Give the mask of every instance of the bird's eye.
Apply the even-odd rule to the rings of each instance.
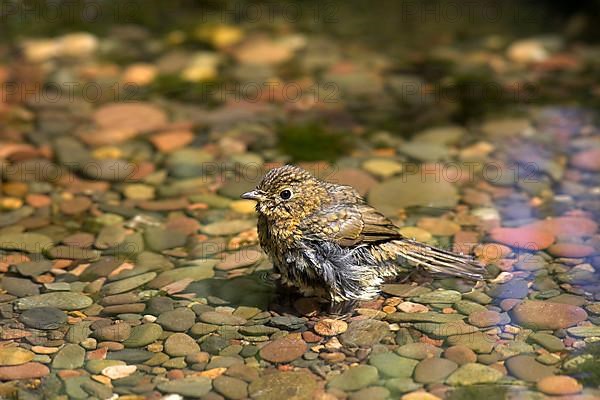
[[[288,189],[286,189],[280,192],[280,196],[283,200],[287,200],[291,198],[292,196],[292,191]]]

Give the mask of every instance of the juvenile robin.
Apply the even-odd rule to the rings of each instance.
[[[321,181],[303,169],[287,165],[269,171],[255,190],[245,193],[240,197],[257,201],[258,231],[260,245],[273,262],[275,272],[279,274],[284,285],[295,287],[306,296],[317,296],[333,302],[370,299],[377,295],[381,284],[415,267],[422,268],[432,273],[448,275],[477,280],[482,279],[483,268],[468,257],[443,250],[403,237],[396,226],[387,218],[368,204],[352,187]]]

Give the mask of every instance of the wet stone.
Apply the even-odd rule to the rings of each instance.
[[[104,285],[102,289],[102,293],[106,295],[113,295],[130,291],[143,285],[153,280],[157,275],[155,272],[150,272],[123,279]]]
[[[99,327],[94,330],[94,335],[98,340],[103,341],[110,341],[121,342],[127,339],[131,334],[132,330],[131,326],[127,323],[121,322],[116,323],[107,325]]]
[[[310,400],[314,398],[314,393],[317,388],[317,383],[313,375],[306,372],[297,371],[289,372],[277,372],[265,375],[254,381],[249,385],[248,390],[251,398],[257,400],[278,400],[292,398],[299,400]]]
[[[221,376],[216,378],[213,382],[213,386],[216,391],[221,394],[228,399],[234,400],[247,398],[248,394],[248,384],[242,380],[235,378],[227,376]]]
[[[67,322],[67,316],[61,309],[50,307],[40,307],[36,308],[32,308],[23,312],[20,317],[20,321],[24,323],[26,326],[37,329],[48,330],[57,329]]]
[[[290,362],[302,356],[307,351],[308,347],[299,334],[291,334],[287,336],[269,343],[260,350],[260,356],[265,360],[275,363],[285,363]]]
[[[200,397],[208,393],[212,389],[211,380],[208,378],[200,376],[194,376],[160,383],[157,385],[157,389],[162,392],[172,394],[172,393],[187,397],[196,398]]]
[[[421,361],[416,367],[414,373],[414,378],[416,382],[427,384],[430,383],[441,382],[459,367],[458,365],[452,361],[440,358],[429,358]]]
[[[402,357],[390,352],[383,353],[372,355],[369,359],[369,364],[375,367],[382,375],[390,378],[405,377],[411,377],[415,368],[418,363],[418,361]]]
[[[461,366],[446,379],[446,383],[453,386],[463,386],[489,383],[493,383],[502,378],[503,374],[497,370],[484,365],[473,363],[469,363]]]
[[[154,356],[154,353],[141,349],[124,349],[119,351],[110,351],[107,355],[107,360],[118,360],[123,361],[129,364],[133,364],[142,363],[150,359]]]
[[[132,329],[129,337],[122,343],[128,348],[142,347],[154,342],[160,338],[163,332],[163,330],[160,325],[153,323],[141,324],[143,325],[136,326]]]
[[[393,378],[385,381],[385,385],[388,389],[394,393],[400,394],[415,391],[421,388],[423,384],[416,383],[410,378]]]
[[[442,354],[442,349],[426,343],[416,342],[414,343],[410,343],[399,347],[396,351],[397,354],[404,357],[417,360],[421,360],[432,357],[438,357]]]
[[[537,332],[529,336],[529,340],[540,345],[549,351],[553,352],[557,352],[565,350],[565,346],[560,338],[546,333]]]
[[[327,387],[348,391],[354,391],[362,389],[376,382],[378,378],[378,372],[375,367],[366,365],[361,365],[352,367],[340,375],[335,377],[328,383]]]
[[[346,332],[340,335],[340,340],[345,346],[352,347],[369,347],[378,343],[389,334],[389,327],[387,323],[375,320],[368,319],[364,320],[354,321],[350,323]]]
[[[348,400],[383,400],[388,399],[390,395],[390,391],[383,387],[377,386],[365,388],[351,394]]]
[[[81,346],[74,344],[67,344],[56,354],[52,362],[52,367],[58,369],[74,369],[79,368],[83,366],[85,354],[85,350]]]
[[[38,295],[40,291],[40,286],[32,282],[28,279],[17,278],[13,277],[6,277],[5,275],[0,283],[1,287],[8,293],[15,296],[22,298],[30,296]]]
[[[52,262],[47,260],[38,261],[28,262],[18,264],[16,268],[20,275],[32,277],[35,277],[49,271],[52,267]]]
[[[0,367],[0,381],[12,381],[24,379],[30,379],[41,378],[47,376],[50,372],[49,368],[45,365],[37,362],[31,362],[15,366]]]
[[[30,351],[20,347],[4,347],[0,349],[0,367],[19,365],[24,364],[34,359],[35,354]]]
[[[555,370],[554,366],[547,366],[540,363],[532,356],[526,355],[517,355],[510,358],[505,361],[505,366],[510,374],[518,379],[529,382],[536,382],[543,378],[553,375]]]
[[[553,330],[571,327],[587,319],[587,313],[582,308],[568,304],[554,303],[547,301],[535,301],[527,300],[513,307],[511,314],[514,321],[518,324],[528,328],[540,330],[548,329]]]
[[[176,333],[171,335],[165,340],[164,345],[164,351],[169,355],[173,357],[184,356],[196,353],[200,351],[200,347],[194,339],[184,333]]]
[[[66,311],[79,310],[91,306],[94,301],[89,297],[79,293],[67,292],[52,292],[39,295],[22,298],[16,301],[16,305],[18,309],[25,310],[41,307],[51,307]]]
[[[160,314],[156,322],[163,327],[166,331],[184,332],[191,328],[194,325],[196,316],[192,310],[188,308],[177,308],[177,309]]]
[[[233,325],[231,326],[239,325],[243,325],[247,322],[246,319],[229,314],[211,311],[208,311],[200,314],[199,319],[203,322],[216,325]]]

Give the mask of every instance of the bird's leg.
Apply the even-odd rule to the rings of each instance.
[[[326,313],[330,315],[335,319],[340,319],[344,320],[349,318],[353,315],[354,311],[358,304],[358,301],[354,300],[347,300],[339,302],[330,302],[327,308]]]

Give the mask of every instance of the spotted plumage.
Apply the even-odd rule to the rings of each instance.
[[[318,180],[305,170],[292,166],[284,166],[269,171],[255,190],[242,195],[243,198],[257,200],[259,244],[272,260],[276,272],[280,275],[283,284],[297,288],[306,295],[315,295],[333,301],[337,301],[374,298],[383,282],[415,267],[421,267],[433,273],[451,275],[473,279],[481,279],[481,267],[469,258],[429,246],[403,237],[391,221],[365,202],[363,198],[351,187]]]

